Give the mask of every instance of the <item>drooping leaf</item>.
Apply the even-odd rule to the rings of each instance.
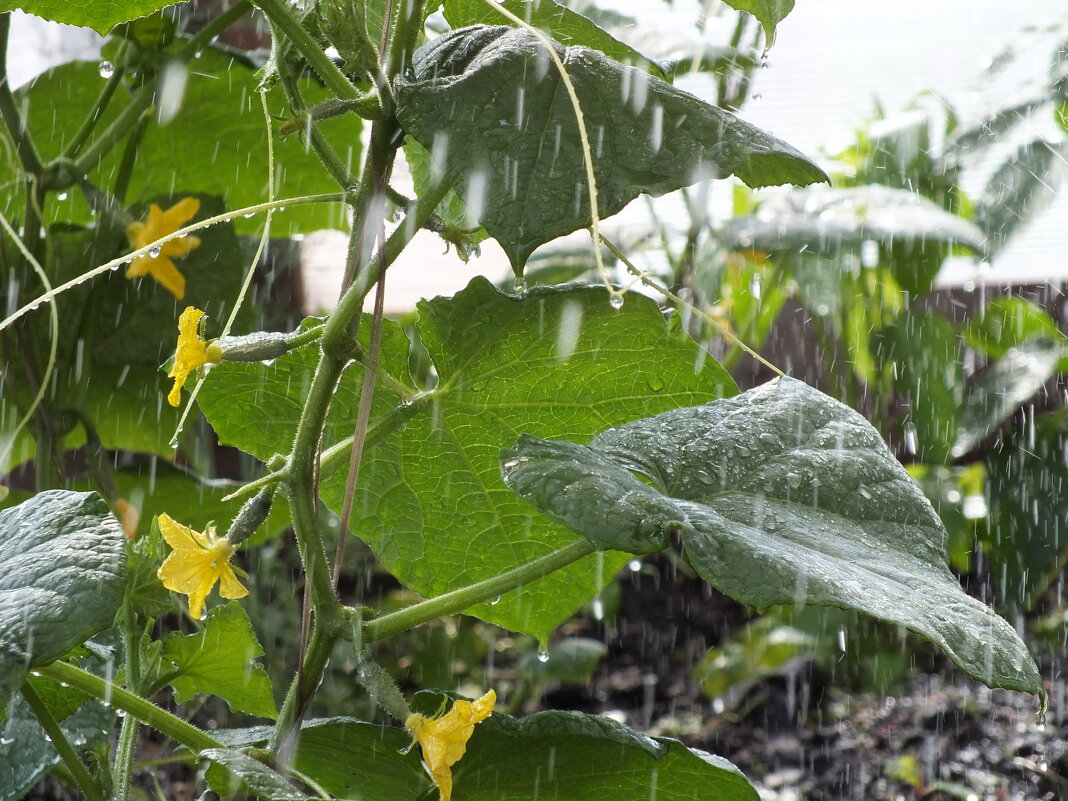
[[[129,202],[146,201],[173,187],[189,193],[222,196],[227,207],[234,209],[263,202],[266,198],[267,174],[264,115],[260,106],[256,69],[250,62],[210,46],[186,66],[174,66],[186,76],[184,96],[176,115],[167,125],[149,124],[139,145],[137,162],[127,195]],[[27,105],[29,129],[45,160],[56,157],[74,136],[103,84],[97,62],[71,62],[48,71],[17,93],[17,103]],[[278,173],[277,197],[337,191],[338,187],[297,137],[275,138],[276,162],[286,167]],[[277,235],[346,225],[344,203],[294,207],[275,215],[271,231]],[[319,128],[337,145],[343,159],[359,160],[359,120],[353,115],[320,121]],[[95,220],[81,192],[74,188],[63,201],[54,196],[44,210],[47,223],[60,220],[85,224]],[[111,190],[123,152],[121,143],[89,171],[88,181],[102,189]],[[0,209],[11,218],[20,218],[22,200],[16,185],[0,185]],[[128,103],[127,92],[119,91],[99,120],[97,130],[104,130]],[[240,233],[260,233],[263,217],[239,218],[234,222]],[[301,83],[309,105],[326,97],[326,91],[309,80]],[[285,103],[278,90],[269,95],[269,108],[280,115]]]
[[[726,4],[737,10],[748,12],[758,19],[765,31],[766,47],[771,47],[774,42],[777,26],[793,9],[795,0],[725,0]]]
[[[959,418],[952,454],[956,458],[968,452],[994,431],[1023,404],[1032,398],[1053,376],[1068,351],[1068,344],[1062,336],[1059,341],[1039,337],[1029,340],[1009,350],[983,373],[969,395]]]
[[[1,708],[20,685],[30,668],[49,664],[112,623],[122,599],[126,568],[123,530],[102,499],[97,494],[52,490],[40,493],[17,506],[0,511],[0,703]]]
[[[505,0],[501,6],[565,46],[581,46],[597,50],[615,61],[636,66],[658,73],[660,77],[668,78],[669,70],[632,47],[620,41],[587,17],[553,0]],[[443,9],[447,22],[455,29],[478,24],[513,26],[513,22],[481,0],[446,0]]]
[[[305,801],[309,798],[308,794],[300,791],[281,774],[249,755],[237,750],[225,748],[214,748],[201,751],[199,756],[225,769],[221,774],[209,769],[207,778],[218,793],[232,794],[239,791],[251,794],[264,801]]]
[[[397,116],[406,130],[443,163],[443,173],[466,202],[471,223],[481,223],[506,251],[517,275],[534,249],[551,239],[591,225],[584,161],[575,113],[559,75],[540,41],[527,31],[497,26],[476,26],[455,31],[431,42],[416,53],[412,74],[399,80]],[[601,217],[613,215],[641,193],[659,195],[710,177],[737,176],[751,186],[824,181],[827,177],[815,164],[787,144],[637,68],[623,66],[593,49],[554,45],[575,86],[589,136]]]
[[[367,450],[353,508],[352,528],[402,582],[428,598],[492,576],[574,542],[574,534],[535,515],[500,483],[497,452],[521,431],[584,439],[607,427],[644,415],[735,393],[732,379],[648,299],[632,293],[619,311],[611,307],[605,289],[589,287],[532,290],[522,299],[499,292],[480,277],[455,297],[421,302],[417,330],[436,368],[438,383],[433,392],[408,405],[387,383],[379,382],[370,431],[388,414],[407,422]],[[289,353],[270,366],[223,364],[214,369],[199,398],[221,441],[236,445],[264,460],[289,449],[317,355],[315,348]],[[486,620],[544,639],[555,625],[579,608],[620,567],[625,556],[607,555],[599,563],[595,556],[470,611]],[[351,438],[361,367],[352,365],[343,376],[333,402],[324,447]],[[385,327],[381,362],[393,376],[403,377],[407,369],[407,343],[398,325]],[[346,475],[326,469],[322,481],[322,496],[336,511],[341,509]],[[265,418],[265,399],[270,399],[270,414]]]
[[[796,190],[773,197],[763,203],[756,214],[732,220],[725,225],[721,235],[726,246],[741,250],[752,249],[765,251],[831,253],[846,248],[856,248],[869,239],[881,244],[895,242],[961,244],[981,253],[984,247],[984,233],[963,218],[947,212],[932,202],[912,192],[876,185],[843,189],[815,187]]]
[[[600,472],[606,460],[646,477],[675,509],[660,525],[680,522],[688,560],[707,582],[744,603],[763,608],[778,604],[802,603],[855,609],[904,627],[933,641],[968,675],[991,686],[1041,693],[1042,683],[1033,659],[1011,626],[978,601],[967,596],[945,565],[945,530],[929,502],[887,448],[876,430],[858,413],[796,380],[782,378],[732,398],[666,413],[612,429],[592,440],[583,459],[591,473]],[[560,503],[564,488],[539,482],[547,457],[524,459],[528,452],[559,448],[561,460],[576,460],[573,443],[546,443],[525,435],[504,456],[504,480],[545,513],[560,518],[572,513]],[[618,483],[614,496],[618,502],[649,485],[633,476]]]
[[[162,655],[177,668],[179,674],[170,681],[178,701],[183,702],[201,693],[214,695],[224,699],[232,709],[271,719],[277,718],[277,712],[271,683],[262,665],[254,661],[264,653],[253,631],[247,614],[237,601],[210,610],[200,631],[189,636],[174,632],[165,639]]]
[[[906,450],[921,461],[944,462],[950,460],[957,435],[957,421],[964,399],[965,381],[959,335],[947,318],[938,313],[904,310],[891,322],[873,332],[869,341],[869,349],[876,364],[891,371],[894,388],[906,410],[902,419]]]
[[[989,534],[981,543],[995,569],[991,571],[996,603],[1010,616],[1020,615],[1033,608],[1042,593],[1057,579],[1068,556],[1068,539],[1065,535],[1065,521],[1068,517],[1068,497],[1063,490],[1068,484],[1068,468],[1064,456],[1068,447],[1068,424],[1063,413],[1039,415],[1023,424],[1015,426],[988,450],[986,461],[990,524]]]
[[[106,35],[115,25],[147,15],[173,4],[176,0],[125,0],[102,3],[95,0],[0,0],[0,13],[16,10],[20,10],[59,23],[91,28],[101,35]]]
[[[1033,219],[1049,205],[1064,177],[1065,171],[1065,146],[1041,138],[1037,138],[1020,146],[995,172],[988,181],[977,204],[974,215],[976,223],[988,239],[988,249],[992,252],[1000,250],[1022,225]]]

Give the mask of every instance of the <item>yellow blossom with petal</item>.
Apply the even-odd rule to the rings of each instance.
[[[177,407],[181,400],[181,390],[189,376],[193,371],[207,364],[218,363],[222,358],[222,349],[216,345],[207,343],[200,333],[201,322],[205,315],[204,311],[189,306],[181,313],[178,325],[179,331],[174,362],[168,377],[173,378],[174,383],[167,399],[170,405]]]
[[[185,278],[174,264],[171,257],[184,256],[201,245],[200,238],[193,236],[180,237],[161,244],[155,256],[150,253],[136,257],[127,269],[126,278],[131,279],[149,274],[177,298],[183,299],[185,291]],[[186,197],[165,211],[155,204],[150,205],[147,222],[130,222],[126,232],[130,246],[135,250],[145,247],[162,237],[174,233],[197,214],[201,202],[195,197]]]
[[[452,790],[452,779],[451,768],[465,753],[467,743],[473,733],[475,724],[491,716],[496,700],[496,693],[491,690],[476,701],[456,700],[448,713],[436,718],[429,718],[417,713],[410,714],[404,724],[421,748],[424,764],[439,790],[439,801],[450,801]]]
[[[166,514],[161,514],[158,519],[159,528],[164,538],[173,550],[156,573],[166,588],[188,596],[190,613],[196,620],[201,617],[205,599],[216,583],[220,583],[220,595],[227,599],[238,599],[247,595],[248,591],[238,580],[229,562],[235,550],[229,539],[218,537],[213,526],[201,533],[178,523]]]

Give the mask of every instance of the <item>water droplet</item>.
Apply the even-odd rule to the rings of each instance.
[[[539,662],[543,663],[547,663],[549,660],[549,652],[543,648],[539,648],[537,655]]]
[[[517,294],[522,294],[527,291],[528,285],[525,276],[520,275],[515,277],[513,284],[514,290]]]
[[[251,218],[255,216],[255,212],[250,212],[243,215],[243,217],[247,219]]]
[[[98,69],[99,74],[102,78],[109,79],[113,76],[115,67],[112,62],[104,60],[100,62]]]
[[[632,572],[639,572],[641,569],[641,561],[637,559],[633,559],[627,565],[628,569]]]
[[[498,596],[490,602],[490,605],[493,606],[498,605],[501,599],[501,596]]]
[[[906,450],[910,455],[916,455],[918,448],[918,440],[917,431],[915,425],[911,423],[906,423],[904,427],[904,442]]]
[[[177,437],[173,437],[168,443],[171,448],[176,450],[178,448],[179,444]]]
[[[56,197],[58,201],[63,201],[67,199],[69,195],[67,191],[61,191],[56,193]]]
[[[762,290],[762,277],[758,274],[754,274],[750,280],[749,287],[751,295],[758,300],[761,298]]]
[[[149,252],[149,256],[154,259],[159,257],[161,253],[161,246],[157,246],[152,248]]]
[[[610,295],[609,302],[611,307],[616,310],[619,310],[623,307],[625,298],[623,292],[614,292]]]

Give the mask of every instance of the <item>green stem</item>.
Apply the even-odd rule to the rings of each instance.
[[[74,160],[69,172],[73,176],[86,176],[139,120],[144,112],[150,107],[155,95],[155,85],[151,83],[142,87],[134,96],[131,102],[82,154]],[[242,0],[216,17],[194,35],[184,47],[175,54],[174,58],[181,63],[187,63],[216,36],[249,11],[250,3]]]
[[[296,680],[290,685],[268,747],[281,764],[291,764],[300,722],[325,670],[334,647],[340,636],[340,627],[316,625],[312,627],[304,660]]]
[[[444,615],[456,614],[476,604],[494,599],[507,592],[530,583],[566,566],[597,550],[592,544],[584,539],[579,539],[557,550],[491,578],[366,622],[363,628],[363,638],[365,643],[382,640]],[[355,610],[346,610],[350,615]]]
[[[106,801],[101,787],[82,762],[59,725],[40,697],[30,684],[27,682],[22,685],[21,691],[25,700],[52,744],[82,791],[90,801]]]
[[[148,124],[148,117],[142,116],[127,139],[120,164],[115,179],[113,196],[119,204],[124,204],[127,190],[134,171],[137,156],[143,136]]]
[[[117,745],[112,770],[112,790],[111,801],[127,801],[130,787],[133,768],[133,760],[135,752],[140,724],[134,716],[128,714],[123,720]]]
[[[61,156],[72,159],[76,157],[78,153],[88,140],[125,75],[123,64],[126,46],[124,41],[117,54],[115,68],[99,94],[92,108],[83,121],[79,129],[64,149]]]
[[[197,753],[206,749],[224,747],[219,741],[192,725],[141,697],[76,666],[61,662],[56,662],[48,666],[34,669],[36,673],[74,687],[132,716]]]
[[[0,114],[13,140],[16,152],[26,172],[40,178],[43,171],[43,165],[26,125],[16,105],[11,90],[6,68],[11,12],[0,13]]]
[[[331,91],[341,100],[360,100],[362,95],[319,46],[294,15],[290,6],[282,0],[252,0],[255,4],[298,50]]]

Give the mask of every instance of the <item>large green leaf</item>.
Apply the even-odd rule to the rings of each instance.
[[[885,247],[895,243],[930,243],[961,244],[981,253],[984,247],[983,232],[963,218],[948,212],[922,196],[903,190],[876,185],[843,189],[820,187],[796,190],[773,197],[762,204],[756,214],[728,221],[721,233],[723,242],[732,248],[788,252],[833,253],[845,248],[858,248],[865,240],[873,240]]]
[[[748,12],[759,20],[765,32],[766,47],[770,47],[774,42],[777,26],[793,9],[795,0],[725,0],[726,4],[737,10]]]
[[[223,748],[212,748],[200,752],[200,757],[208,760],[224,769],[223,771],[208,770],[207,779],[214,789],[221,794],[231,795],[240,791],[252,794],[260,801],[304,801],[309,798],[309,794],[301,792],[283,776],[268,766],[249,755],[238,750]]]
[[[265,123],[258,95],[259,80],[253,65],[229,53],[210,47],[184,68],[187,80],[183,100],[175,117],[165,125],[151,123],[143,134],[127,198],[144,201],[174,190],[222,196],[231,210],[262,202],[267,198],[267,156]],[[55,158],[76,133],[103,83],[96,62],[72,62],[52,69],[18,92],[15,101],[28,107],[28,126],[43,158]],[[307,151],[297,137],[275,138],[276,164],[285,167],[278,170],[277,197],[339,190],[313,153]],[[275,216],[272,232],[278,234],[347,225],[343,203],[295,207]],[[320,122],[321,129],[337,143],[343,159],[357,161],[359,146],[359,119],[352,115]],[[71,190],[65,200],[53,199],[45,208],[46,219],[86,223],[94,220],[80,191]],[[88,173],[90,182],[104,189],[111,189],[124,147],[118,146]],[[23,214],[17,184],[5,185],[0,193],[0,209],[11,218]],[[129,101],[120,90],[102,116],[97,128],[104,129]],[[240,232],[259,233],[263,216],[235,221]],[[303,86],[309,103],[325,98],[325,91],[308,80]],[[275,92],[268,103],[274,114],[283,113],[283,99]]]
[[[1052,201],[1065,173],[1067,147],[1063,144],[1037,138],[1020,146],[991,176],[976,206],[974,219],[988,238],[988,249],[992,252],[1000,250],[1021,226],[1034,219]]]
[[[91,28],[103,35],[117,24],[139,17],[147,15],[173,4],[176,0],[121,0],[109,2],[100,2],[96,0],[0,0],[0,12],[19,10],[56,22]]]
[[[652,796],[661,801],[690,801],[695,798],[713,798],[719,801],[755,801],[757,794],[738,770],[726,760],[685,746],[673,739],[647,737],[606,718],[574,712],[546,711],[520,720],[497,712],[476,726],[463,758],[453,766],[454,797],[472,801],[534,801],[542,797],[565,801],[646,801]],[[400,754],[412,740],[404,730],[345,718],[334,718],[310,722],[302,728],[294,765],[301,772],[315,778],[322,788],[342,798],[358,797],[367,801],[412,801],[437,795],[420,764],[417,749]],[[219,733],[220,739],[236,746],[262,742],[269,733],[262,728]],[[441,708],[443,697],[436,693],[419,693],[412,706],[429,715]]]
[[[593,439],[582,458],[590,475],[625,468],[646,477],[675,509],[655,523],[680,527],[688,559],[706,581],[732,597],[756,607],[799,603],[855,609],[914,631],[936,643],[967,674],[987,685],[1041,693],[1041,677],[1025,645],[1007,622],[964,592],[945,564],[945,530],[930,504],[884,444],[877,431],[858,413],[796,380],[782,378],[741,395],[694,408],[680,409],[613,429]],[[575,461],[574,444],[545,442],[523,435],[514,449],[503,452],[505,483],[556,519],[574,519],[573,506],[583,502],[550,480],[557,460]],[[622,508],[631,494],[649,486],[634,475],[618,482],[613,497]]]
[[[582,46],[597,50],[616,61],[641,67],[650,71],[655,70],[663,77],[668,77],[668,69],[613,36],[587,17],[553,0],[505,0],[501,6],[566,46]],[[512,26],[513,22],[482,0],[446,0],[443,7],[444,16],[454,29],[477,24]]]
[[[1042,593],[1058,578],[1068,557],[1068,540],[1065,536],[1065,521],[1068,517],[1068,497],[1063,490],[1068,484],[1068,466],[1064,457],[1068,449],[1068,421],[1062,411],[1058,414],[1037,417],[1013,428],[987,452],[986,461],[990,523],[989,535],[981,542],[994,568],[991,572],[996,602],[1010,615],[1020,615],[1031,609]]]
[[[970,393],[959,419],[952,455],[957,458],[972,449],[1006,420],[1020,406],[1032,398],[1053,376],[1068,351],[1068,344],[1061,336],[1060,341],[1043,338],[1031,339],[1010,350],[982,374]]]
[[[126,567],[123,531],[103,500],[95,494],[50,489],[17,506],[0,511],[0,695],[0,708],[21,684],[29,668],[50,664],[90,637],[110,626],[122,599]]]
[[[536,516],[500,482],[497,453],[521,431],[583,440],[607,427],[646,415],[735,393],[735,385],[726,372],[664,316],[652,300],[632,293],[618,311],[610,305],[607,291],[597,287],[533,290],[522,299],[499,292],[480,277],[455,297],[421,302],[417,330],[437,370],[438,386],[407,406],[387,383],[379,382],[372,428],[394,407],[407,421],[403,428],[378,441],[365,453],[351,524],[394,575],[421,594],[432,596],[482,580],[573,542],[575,535]],[[272,366],[223,364],[213,371],[201,395],[203,409],[222,439],[264,459],[289,449],[317,353],[313,347],[281,357]],[[543,638],[596,592],[621,563],[622,556],[592,557],[471,612],[487,620]],[[351,437],[361,368],[353,364],[343,376],[332,406],[324,446]],[[405,375],[408,344],[398,326],[386,326],[382,362],[395,377]],[[345,474],[323,475],[322,495],[333,508],[341,510]]]
[[[950,460],[957,435],[957,418],[964,401],[965,378],[961,356],[960,338],[952,324],[942,315],[930,312],[904,310],[890,323],[872,332],[868,347],[877,364],[891,371],[894,388],[906,410],[903,418],[905,450],[922,461],[943,462]]]
[[[232,709],[271,719],[278,717],[271,683],[262,665],[254,661],[264,653],[252,629],[248,616],[237,601],[210,610],[201,631],[188,635],[173,633],[164,640],[162,656],[173,664],[179,672],[168,682],[174,687],[177,701],[183,702],[201,693],[215,695],[224,699]]]
[[[591,225],[584,161],[575,113],[560,78],[540,41],[527,31],[499,26],[476,26],[455,31],[431,42],[416,53],[412,74],[398,81],[397,114],[405,130],[439,159],[444,173],[467,203],[471,222],[480,222],[501,244],[518,274],[535,247],[562,235]],[[554,45],[575,86],[589,136],[601,217],[613,215],[641,193],[659,195],[710,177],[736,175],[752,187],[788,183],[806,184],[827,180],[822,170],[791,146],[639,69],[627,67],[590,48]]]

